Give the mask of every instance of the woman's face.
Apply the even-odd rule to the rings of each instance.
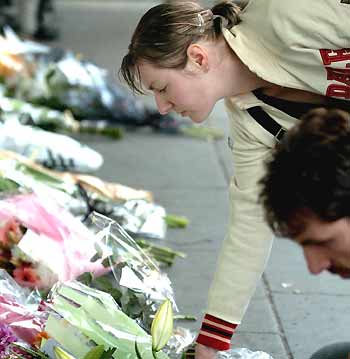
[[[202,71],[191,71],[186,67],[183,69],[170,69],[158,67],[149,63],[141,63],[139,67],[142,85],[153,92],[158,109],[161,114],[166,114],[173,111],[185,117],[189,117],[194,122],[199,123],[204,121],[210,114],[217,100],[211,90],[208,72]]]

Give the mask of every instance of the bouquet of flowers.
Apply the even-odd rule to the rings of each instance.
[[[92,346],[101,345],[105,348],[116,348],[113,357],[118,358],[167,358],[160,350],[166,343],[172,333],[172,305],[166,300],[158,312],[161,313],[162,318],[155,317],[152,327],[153,341],[151,336],[135,322],[122,312],[110,295],[90,288],[76,282],[70,282],[56,286],[53,291],[51,308],[54,313],[49,315],[45,330],[50,338],[60,344],[75,357],[83,357],[90,351]],[[158,324],[162,328],[155,328]],[[67,330],[71,332],[67,336]]]
[[[133,318],[139,320],[145,328],[149,328],[151,319],[161,302],[166,298],[171,299],[176,308],[170,281],[166,275],[160,271],[157,265],[115,221],[98,213],[92,213],[86,225],[56,204],[33,193],[19,194],[0,200],[0,220],[3,224],[0,240],[0,266],[8,271],[21,286],[40,289],[46,293],[56,281],[64,282],[73,279],[77,279],[86,284],[102,290],[111,294],[121,307],[123,311]]]
[[[156,314],[150,332],[146,332],[133,320],[123,313],[109,294],[89,288],[82,284],[75,281],[57,284],[50,293],[49,300],[38,305],[34,300],[25,299],[28,291],[18,286],[5,272],[0,270],[0,358],[53,358],[87,359],[118,358],[168,358],[161,350],[172,334],[173,323],[172,308],[170,301],[164,301]]]

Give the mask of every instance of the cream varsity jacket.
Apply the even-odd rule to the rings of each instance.
[[[286,87],[304,90],[345,100],[350,100],[350,5],[340,0],[307,0],[282,1],[278,0],[251,0],[241,14],[241,22],[230,30],[224,29],[223,34],[230,47],[251,70],[267,81]],[[230,325],[240,323],[267,262],[272,242],[272,234],[263,219],[263,211],[258,202],[259,189],[258,182],[264,172],[264,163],[276,142],[273,136],[258,124],[247,112],[247,108],[259,105],[284,128],[289,129],[298,120],[287,114],[260,101],[251,92],[247,94],[226,99],[226,105],[229,116],[233,143],[231,150],[234,163],[234,174],[230,186],[230,216],[229,227],[219,257],[217,269],[209,293],[207,313],[198,337],[197,342],[222,350],[229,348],[230,340],[236,326]]]

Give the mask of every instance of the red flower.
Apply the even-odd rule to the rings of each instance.
[[[17,244],[20,240],[23,234],[22,233],[18,222],[13,218],[12,218],[8,220],[0,227],[0,247],[7,249],[7,248],[11,248],[13,244]]]
[[[31,287],[31,288],[40,286],[40,278],[35,271],[30,265],[26,264],[17,268],[13,271],[13,275],[16,281],[21,285],[27,287]]]

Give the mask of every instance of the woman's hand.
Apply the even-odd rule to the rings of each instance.
[[[215,349],[210,347],[205,346],[201,344],[197,343],[195,349],[195,359],[216,359],[218,350]]]

